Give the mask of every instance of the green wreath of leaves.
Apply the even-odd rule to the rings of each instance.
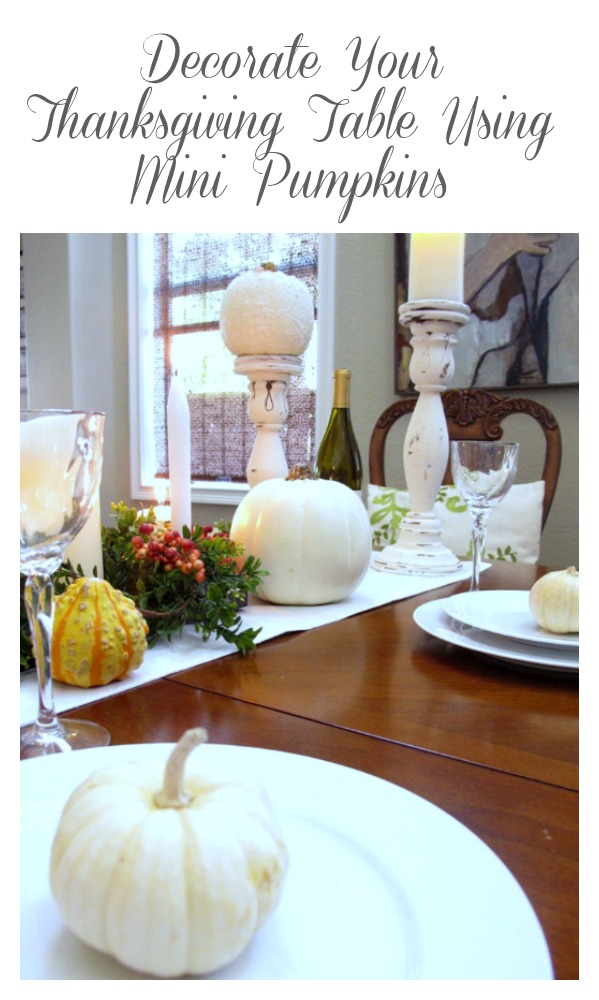
[[[149,627],[148,645],[153,646],[160,637],[170,640],[190,625],[206,640],[213,636],[222,638],[234,645],[243,656],[253,649],[260,629],[244,628],[240,609],[247,603],[248,595],[254,592],[266,573],[254,557],[244,555],[243,547],[229,538],[228,525],[220,521],[210,526],[183,527],[182,537],[192,541],[204,565],[205,578],[198,583],[194,575],[175,568],[166,573],[163,562],[139,557],[133,540],[139,533],[140,524],[153,524],[159,532],[163,526],[157,522],[153,510],[147,515],[122,503],[113,503],[111,507],[116,521],[115,525],[102,528],[104,577],[113,587],[132,599],[146,619]],[[31,668],[34,663],[26,611],[23,598],[24,578],[21,576],[21,621],[20,664],[22,670]],[[81,566],[75,567],[66,561],[53,577],[55,595],[61,594],[73,580],[84,575]]]

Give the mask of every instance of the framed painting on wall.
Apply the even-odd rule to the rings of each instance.
[[[504,389],[545,387],[578,384],[578,282],[579,234],[496,234],[465,234],[464,300],[471,307],[471,317],[458,334],[454,350],[456,368],[451,388],[469,388]],[[409,374],[410,332],[399,320],[399,307],[408,297],[409,234],[395,234],[397,328],[395,350],[396,394],[414,392]]]

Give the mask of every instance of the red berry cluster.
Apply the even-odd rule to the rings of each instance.
[[[143,523],[138,526],[138,534],[134,536],[131,541],[135,551],[136,559],[141,560],[145,559],[163,565],[165,572],[171,572],[176,569],[187,575],[192,574],[196,582],[201,584],[205,579],[205,568],[199,551],[191,539],[182,537],[179,532],[164,528],[151,523]]]

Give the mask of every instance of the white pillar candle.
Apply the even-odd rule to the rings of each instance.
[[[409,282],[408,285],[409,301],[441,299],[462,303],[463,297],[464,273],[464,252],[465,234],[455,233],[412,233],[410,240]]]
[[[167,429],[171,508],[171,527],[180,533],[184,524],[191,528],[191,457],[190,434],[190,413],[184,385],[179,376],[175,373],[172,378],[167,405]]]
[[[81,565],[84,575],[91,578],[95,567],[97,572],[97,577],[103,579],[104,575],[101,534],[100,500],[98,495],[92,506],[88,519],[83,527],[66,549],[66,557],[74,567]]]
[[[78,414],[65,413],[41,417],[36,420],[20,423],[20,479],[21,535],[32,537],[37,534],[50,537],[62,531],[64,524],[72,515],[75,468],[67,472],[75,444],[78,419]]]

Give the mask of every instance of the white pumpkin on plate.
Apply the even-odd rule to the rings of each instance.
[[[538,625],[550,632],[558,634],[579,633],[579,573],[573,566],[563,570],[549,572],[538,579],[531,589],[529,600],[530,610]]]
[[[264,791],[244,776],[216,764],[199,753],[187,759],[192,749],[207,738],[203,729],[186,732],[166,763],[146,761],[112,767],[94,773],[73,792],[63,811],[53,843],[51,857],[51,888],[65,923],[84,942],[111,955],[132,969],[164,978],[208,974],[226,965],[240,954],[279,901],[288,864],[288,851]]]

